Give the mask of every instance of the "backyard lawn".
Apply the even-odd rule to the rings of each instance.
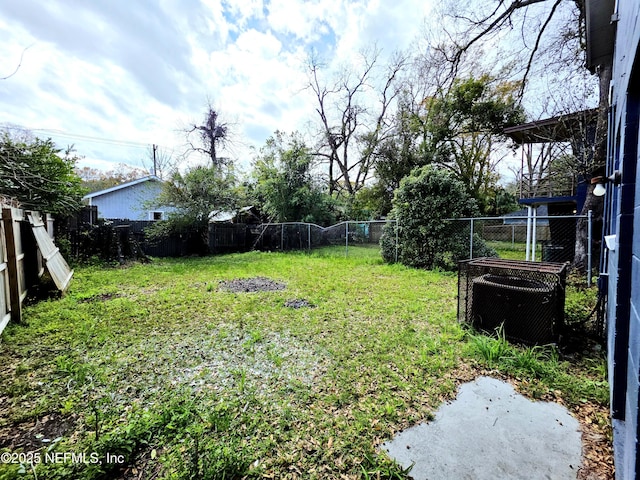
[[[482,374],[509,379],[527,396],[564,403],[581,421],[588,440],[585,451],[586,465],[603,470],[611,467],[608,414],[608,398],[604,354],[590,347],[567,356],[553,347],[515,348],[502,340],[477,335],[458,324],[456,317],[457,274],[423,271],[382,263],[377,249],[349,247],[349,257],[330,249],[311,253],[250,253],[186,259],[159,259],[122,268],[78,267],[67,295],[24,307],[25,324],[8,326],[0,340],[0,453],[0,479],[9,478],[204,478],[407,478],[404,472],[376,448],[400,429],[429,419],[442,402],[455,396],[457,386]],[[591,292],[568,292],[568,304],[574,316],[590,311]]]

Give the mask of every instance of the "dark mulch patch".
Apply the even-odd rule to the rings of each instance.
[[[227,281],[221,281],[220,284],[219,289],[225,291],[237,293],[246,292],[252,292],[275,291],[283,290],[287,287],[285,284],[263,277],[253,277],[255,278],[239,279]]]

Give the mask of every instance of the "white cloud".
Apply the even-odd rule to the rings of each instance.
[[[322,35],[330,34],[329,25],[333,19],[342,15],[343,6],[340,0],[321,0],[292,2],[288,0],[273,0],[269,2],[267,20],[271,28],[282,34],[291,34],[307,43],[316,42]]]
[[[338,64],[358,49],[376,42],[389,53],[396,47],[404,48],[421,27],[427,1],[405,0],[399,2],[331,0],[186,0],[177,4],[168,1],[142,0],[131,3],[102,0],[74,3],[58,0],[43,3],[32,0],[6,0],[0,3],[0,76],[10,74],[25,47],[31,45],[17,74],[0,83],[0,123],[12,123],[32,128],[55,129],[77,135],[78,151],[96,164],[97,160],[137,163],[144,154],[144,145],[129,147],[79,140],[83,136],[107,138],[120,142],[155,143],[179,150],[184,138],[177,132],[179,126],[200,120],[209,98],[225,117],[238,122],[242,144],[260,146],[274,130],[304,130],[310,120],[315,120],[315,106],[305,86],[304,58],[313,47]],[[244,146],[236,154],[246,159],[249,154]]]
[[[277,56],[280,52],[282,45],[280,41],[270,32],[259,32],[254,29],[249,29],[241,34],[236,41],[236,47],[241,52],[245,52],[257,59],[270,60]]]

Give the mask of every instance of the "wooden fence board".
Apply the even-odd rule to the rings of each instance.
[[[11,318],[10,307],[9,288],[8,271],[6,258],[5,235],[3,222],[0,222],[0,335]]]
[[[63,291],[68,287],[73,273],[54,244],[50,235],[51,223],[49,216],[44,222],[38,212],[29,212],[25,215],[23,210],[3,205],[0,226],[0,335],[9,321],[20,322],[22,317],[22,303],[27,295],[27,288],[39,282],[38,277],[42,275],[45,264],[58,288]]]
[[[40,252],[48,270],[58,289],[64,292],[67,288],[73,275],[72,271],[53,242],[47,231],[46,226],[37,212],[29,212],[27,216],[37,243]]]
[[[17,209],[8,207],[2,209],[2,217],[5,236],[7,273],[7,278],[9,294],[9,307],[11,320],[17,322],[21,322],[21,304],[26,292],[23,269],[21,268],[24,256],[20,239],[20,230],[17,224],[17,219],[22,217]]]

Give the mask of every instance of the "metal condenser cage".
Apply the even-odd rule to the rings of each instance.
[[[472,325],[478,330],[493,333],[500,329],[507,340],[530,345],[553,343],[557,342],[564,323],[564,308],[567,265],[562,263],[544,262],[530,262],[490,258],[480,258],[460,262],[458,276],[458,320]]]

